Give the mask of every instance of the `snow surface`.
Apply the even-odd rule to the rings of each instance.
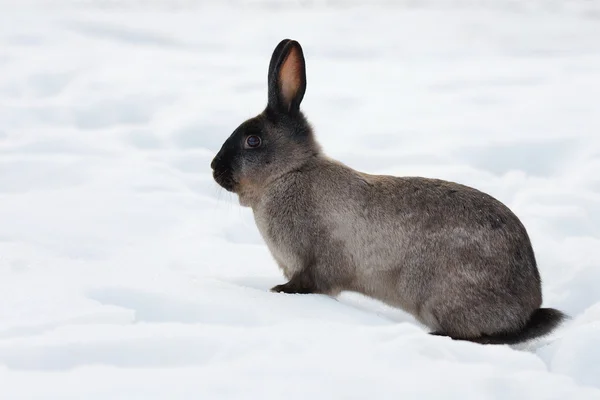
[[[553,399],[600,399],[600,6],[588,1],[414,1],[365,3],[345,1],[229,1],[219,5],[206,1],[0,1],[0,399]],[[499,198],[515,211],[530,231],[544,282],[544,304],[565,310],[573,318],[551,337],[519,347],[477,345],[431,336],[407,314],[349,292],[337,298],[269,293],[270,286],[285,282],[257,232],[251,213],[211,180],[209,164],[222,142],[239,123],[259,112],[266,102],[266,69],[273,46],[286,36],[303,44],[308,62],[308,87],[303,106],[328,154],[366,172],[440,177],[475,186]]]

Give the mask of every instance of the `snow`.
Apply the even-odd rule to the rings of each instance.
[[[600,112],[600,5],[575,1],[388,2],[314,1],[233,1],[220,5],[206,1],[0,1],[0,399],[331,399],[335,398],[554,399],[600,399]],[[564,310],[573,317],[550,337],[521,346],[485,346],[430,336],[409,314],[349,292],[335,299],[317,295],[270,294],[269,287],[284,282],[246,209],[212,181],[209,164],[222,142],[241,121],[259,112],[266,102],[266,68],[273,47],[285,36],[300,40],[307,58],[308,86],[303,105],[327,154],[370,173],[434,176],[475,186],[499,198],[513,209],[529,229],[544,282],[544,305]]]

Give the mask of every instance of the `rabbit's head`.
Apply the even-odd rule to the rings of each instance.
[[[226,190],[239,194],[242,204],[244,196],[249,197],[260,196],[260,190],[279,177],[298,168],[321,151],[313,136],[312,130],[300,109],[306,86],[305,60],[301,46],[296,41],[285,39],[278,44],[273,53],[268,70],[268,104],[262,113],[244,122],[233,131],[211,163],[214,180]]]

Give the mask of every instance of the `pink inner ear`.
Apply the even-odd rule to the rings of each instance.
[[[295,47],[289,52],[280,69],[279,76],[280,92],[281,90],[282,99],[288,108],[290,107],[292,101],[299,89],[301,84],[300,69],[300,61],[297,49]]]

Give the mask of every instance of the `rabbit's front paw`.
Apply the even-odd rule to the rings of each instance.
[[[277,285],[270,289],[271,292],[283,293],[294,294],[308,294],[313,293],[313,290],[308,288],[306,285],[299,285],[297,281],[292,280],[285,284]]]

